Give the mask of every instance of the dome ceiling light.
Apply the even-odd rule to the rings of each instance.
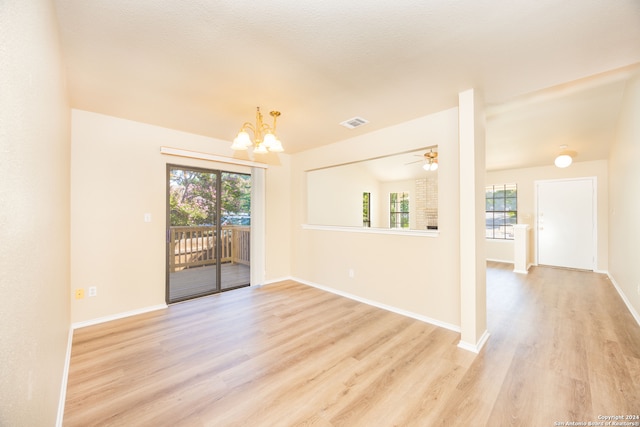
[[[574,151],[567,150],[567,145],[560,145],[560,151],[554,162],[555,166],[559,168],[566,168],[572,164],[573,158],[576,154]]]

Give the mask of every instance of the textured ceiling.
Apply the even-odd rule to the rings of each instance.
[[[488,125],[488,168],[502,168],[534,163],[541,150],[553,152],[570,132],[577,138],[599,136],[583,146],[602,145],[602,138],[609,136],[626,77],[595,79],[589,77],[640,63],[640,2],[636,0],[519,0],[394,0],[324,1],[274,0],[265,3],[245,0],[54,0],[58,11],[61,39],[73,107],[231,141],[242,122],[253,119],[255,108],[282,110],[278,132],[287,152],[292,153],[333,142],[456,106],[458,92],[473,87],[482,90],[491,109]],[[371,122],[355,130],[344,129],[339,123],[358,115]],[[566,121],[579,129],[556,129]],[[535,140],[526,134],[531,125]],[[575,85],[580,89],[568,91],[567,86]],[[584,109],[575,111],[575,101]],[[537,91],[546,94],[541,101]]]

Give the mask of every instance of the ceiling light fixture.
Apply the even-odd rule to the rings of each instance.
[[[561,168],[566,168],[572,164],[572,158],[575,153],[567,150],[567,145],[562,145],[559,147],[561,151],[557,157],[556,157],[554,162],[556,167]]]
[[[438,153],[433,151],[431,148],[430,152],[424,154],[424,160],[423,169],[427,171],[436,171],[438,168]]]
[[[270,126],[263,122],[263,117],[258,106],[256,116],[256,125],[246,121],[242,126],[240,131],[230,147],[234,150],[246,150],[253,145],[253,153],[264,154],[270,152],[280,152],[284,151],[283,146],[276,136],[276,119],[282,114],[278,111],[271,111],[270,114],[273,118],[273,124]],[[252,141],[247,131],[252,130],[255,139]]]
[[[438,169],[438,164],[437,159],[430,159],[429,161],[425,162],[424,166],[423,164],[423,169],[429,171],[434,171]]]

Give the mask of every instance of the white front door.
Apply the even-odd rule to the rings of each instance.
[[[580,179],[536,182],[537,208],[537,250],[538,264],[589,270],[593,270],[595,262],[595,178],[584,178]]]

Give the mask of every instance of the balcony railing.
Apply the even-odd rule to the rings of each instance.
[[[237,263],[250,265],[250,227],[242,226],[221,226],[221,254],[216,254],[216,226],[178,226],[170,228],[170,244],[173,249],[170,258],[170,271],[174,272],[189,268],[214,265],[218,262],[223,263]]]

